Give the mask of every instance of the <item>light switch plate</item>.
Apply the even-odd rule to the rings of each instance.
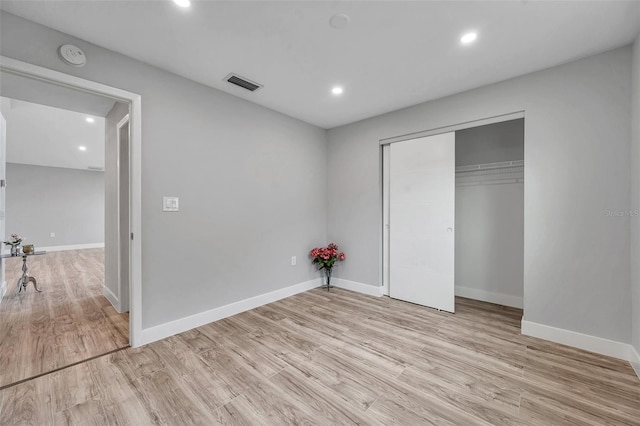
[[[168,212],[175,212],[179,211],[179,198],[177,197],[163,197],[163,211]]]

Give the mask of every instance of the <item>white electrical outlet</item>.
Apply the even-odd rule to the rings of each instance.
[[[292,256],[291,259],[291,265],[294,266],[296,265],[297,261],[296,256]]]
[[[51,238],[54,238],[56,236],[55,232],[51,232],[50,235]]]

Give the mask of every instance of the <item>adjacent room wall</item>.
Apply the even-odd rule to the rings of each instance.
[[[524,268],[524,188],[522,167],[518,167],[508,174],[506,169],[490,173],[486,172],[456,173],[455,214],[455,277],[456,295],[516,307],[522,307]],[[464,166],[520,160],[524,160],[524,118],[510,121],[456,131],[456,166]]]
[[[632,172],[631,181],[631,254],[632,320],[632,342],[636,352],[634,367],[640,378],[640,218],[639,214],[640,210],[640,34],[633,45],[633,66],[632,73],[633,77],[632,94],[632,119],[631,168]]]
[[[25,238],[23,244],[34,244],[36,248],[85,245],[90,244],[104,244],[104,172],[52,167],[7,163],[6,214],[6,234],[16,233]],[[55,237],[50,237],[51,232],[55,232]]]
[[[631,340],[630,263],[629,217],[612,217],[605,214],[609,210],[629,208],[629,171],[631,48],[625,47],[577,61],[341,127],[329,131],[328,238],[340,244],[349,257],[337,272],[339,278],[376,286],[381,284],[381,173],[379,140],[386,138],[521,111],[525,112],[525,232],[524,297],[525,319],[531,322],[627,343]]]
[[[144,329],[187,317],[235,302],[316,279],[319,275],[305,260],[311,247],[326,243],[326,176],[327,154],[326,131],[276,112],[15,16],[2,12],[0,16],[1,55],[137,93],[142,96],[142,322]],[[84,50],[88,63],[79,69],[64,65],[56,54],[59,46],[68,42]],[[162,196],[180,197],[180,212],[162,212]],[[291,266],[291,256],[298,256],[297,266]],[[262,90],[279,90],[266,85]]]

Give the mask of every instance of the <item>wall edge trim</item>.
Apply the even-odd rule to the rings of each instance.
[[[199,313],[151,327],[142,329],[140,343],[142,345],[148,344],[192,329],[231,316],[268,304],[312,289],[321,286],[321,278],[317,278],[312,280],[300,283],[287,287],[252,297]]]
[[[35,247],[39,250],[43,250],[49,252],[73,250],[89,249],[96,248],[104,248],[106,243],[91,243],[85,244],[65,245],[55,246],[39,247]]]
[[[630,344],[631,347],[630,352],[631,350],[630,358],[630,362],[639,379],[640,379],[640,355],[636,349],[636,348],[631,345]]]
[[[535,337],[600,354],[632,362],[632,345],[603,338],[563,329],[529,321],[523,319],[521,323],[521,334],[524,335]]]
[[[4,298],[8,291],[7,284],[7,282],[5,281],[0,284],[0,302],[1,304]]]
[[[118,313],[122,313],[121,309],[121,305],[119,300],[117,296],[105,285],[102,286],[103,290],[103,294],[106,299],[112,304],[114,308]]]
[[[383,294],[383,287],[374,285],[366,284],[362,283],[339,278],[332,278],[331,283],[335,287],[344,289],[376,297],[381,297]]]
[[[478,289],[460,286],[455,286],[455,295],[460,297],[483,301],[500,305],[523,309],[523,297],[494,292]]]

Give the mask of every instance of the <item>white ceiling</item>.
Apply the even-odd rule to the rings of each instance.
[[[89,123],[85,120],[90,115],[67,110],[8,98],[0,97],[0,109],[6,121],[6,156],[7,162],[33,165],[82,169],[86,170],[90,167],[104,167],[105,141],[105,119],[97,116],[91,116],[96,121]],[[86,151],[80,151],[79,146],[87,147]]]
[[[190,9],[180,9],[170,1],[17,1],[3,0],[0,5],[3,10],[67,33],[324,128],[329,128],[506,79],[604,51],[630,43],[640,31],[640,1],[475,1],[465,2],[443,1],[302,1],[298,2],[194,1]],[[264,85],[263,89],[251,94],[222,80],[231,71]],[[347,13],[351,19],[349,27],[342,30],[331,29],[328,21],[335,13]],[[480,36],[472,46],[460,46],[459,37],[468,30],[476,30]],[[338,98],[331,95],[330,88],[337,84],[344,85],[344,94]]]

